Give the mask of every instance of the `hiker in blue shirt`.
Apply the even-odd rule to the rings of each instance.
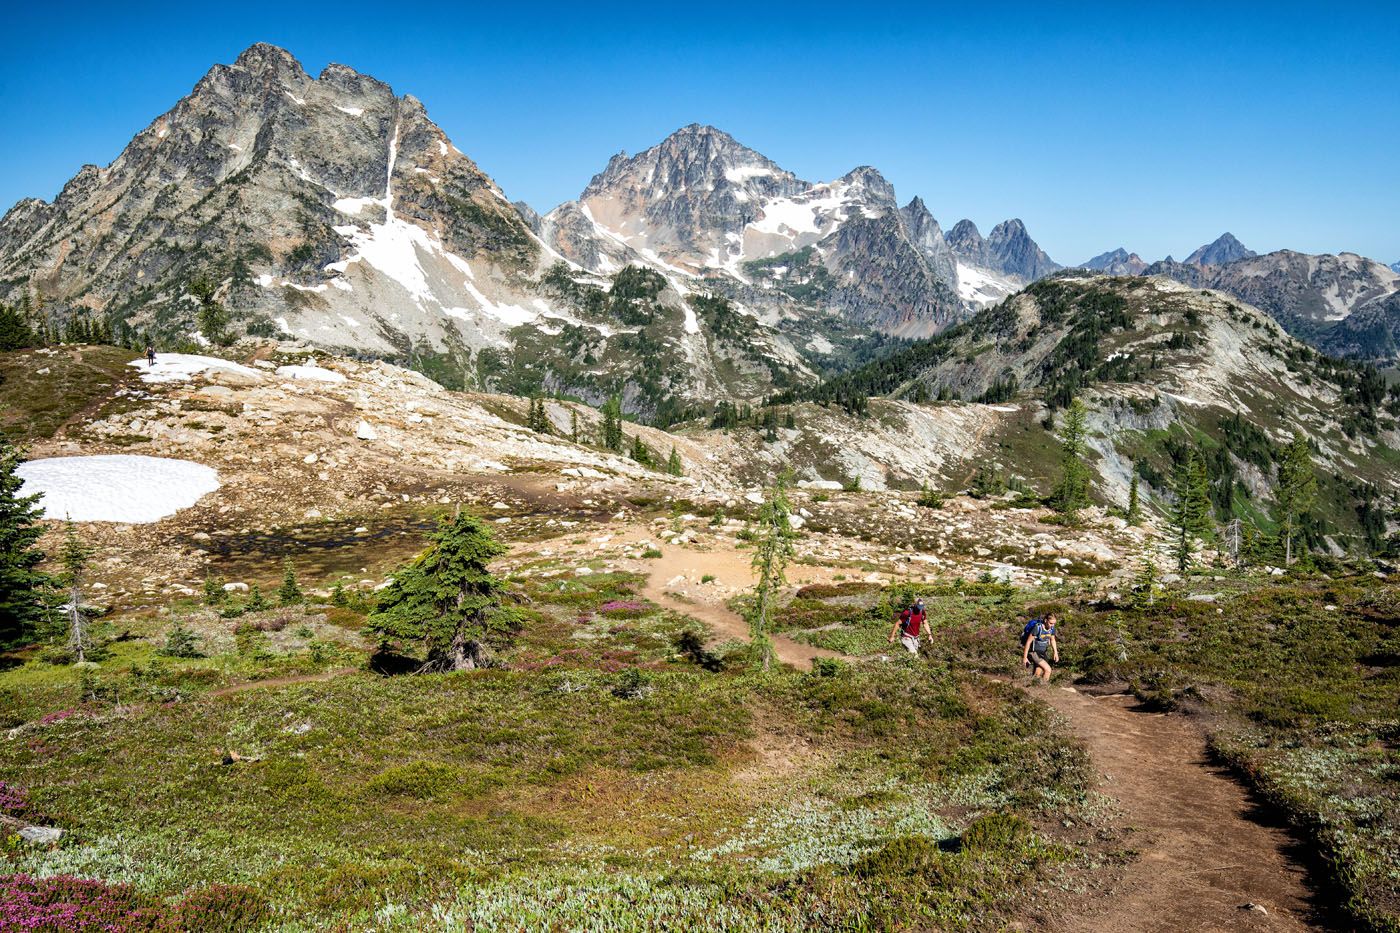
[[[1027,625],[1023,633],[1023,666],[1030,666],[1032,670],[1032,683],[1038,679],[1048,684],[1053,672],[1049,662],[1052,656],[1055,663],[1059,663],[1058,647],[1056,637],[1057,616],[1051,612],[1044,620],[1034,620]]]

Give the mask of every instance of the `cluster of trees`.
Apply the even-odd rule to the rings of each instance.
[[[770,405],[755,409],[747,403],[735,404],[728,401],[720,401],[716,406],[710,422],[710,428],[728,431],[747,426],[762,432],[767,440],[776,440],[779,425],[786,429],[795,429],[796,423],[791,407],[785,407],[780,418],[777,407]]]
[[[633,434],[629,446],[623,427],[624,422],[620,397],[613,395],[601,407],[602,421],[599,443],[604,449],[619,453],[626,452],[631,459],[645,466],[663,471],[674,476],[683,476],[683,461],[673,444],[664,463],[638,433]],[[531,399],[527,416],[527,427],[536,433],[551,435],[556,433],[548,415],[543,397],[537,396]],[[583,443],[585,439],[581,433],[577,412],[571,409],[569,438],[576,443]]]

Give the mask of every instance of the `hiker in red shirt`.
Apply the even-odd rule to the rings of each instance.
[[[923,600],[920,596],[910,607],[903,610],[896,619],[888,640],[892,644],[898,639],[911,655],[917,656],[919,652],[921,631],[927,615]]]

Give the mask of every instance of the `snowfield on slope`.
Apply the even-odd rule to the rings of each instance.
[[[255,370],[227,360],[213,357],[173,353],[158,353],[154,366],[149,366],[145,358],[131,361],[128,365],[139,369],[142,381],[148,383],[190,382],[195,375],[205,375],[216,372],[235,373],[255,381],[262,381],[262,374]]]
[[[39,494],[45,518],[88,522],[149,523],[158,521],[194,504],[205,495],[220,488],[220,480],[215,469],[190,461],[135,455],[96,455],[33,460],[20,465],[16,472],[23,481],[21,495]]]

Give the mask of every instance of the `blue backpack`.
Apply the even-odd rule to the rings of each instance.
[[[1043,620],[1039,618],[1034,618],[1027,622],[1024,626],[1020,637],[1019,644],[1023,646],[1031,638],[1034,633],[1036,626],[1043,624]]]

